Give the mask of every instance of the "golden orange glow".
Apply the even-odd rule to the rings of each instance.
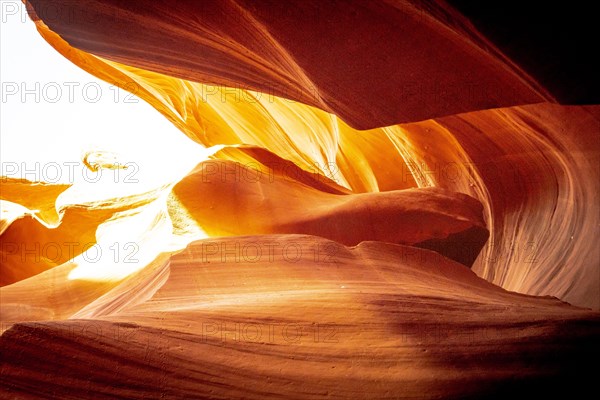
[[[554,294],[576,302],[583,301],[594,282],[581,282],[582,288],[550,283],[542,290],[537,283],[545,274],[544,269],[533,268],[532,258],[535,254],[548,259],[564,255],[571,242],[565,238],[570,230],[561,228],[543,217],[543,213],[532,214],[527,210],[538,206],[533,203],[520,205],[520,211],[507,204],[495,205],[490,183],[498,190],[526,184],[541,171],[564,171],[559,173],[561,196],[573,196],[586,185],[569,175],[574,168],[588,170],[592,167],[587,160],[565,154],[578,148],[587,129],[558,118],[548,119],[554,113],[552,105],[509,110],[494,110],[437,120],[359,131],[350,127],[334,115],[304,104],[265,93],[235,88],[201,84],[113,62],[72,48],[38,20],[38,30],[51,45],[76,64],[100,77],[134,93],[151,104],[189,137],[206,148],[213,146],[253,145],[263,148],[324,180],[331,180],[355,193],[388,191],[416,187],[437,187],[468,194],[483,202],[486,225],[490,231],[489,241],[473,267],[479,275],[508,289],[537,294]],[[505,164],[489,166],[483,153],[474,159],[472,149],[494,143],[504,134],[524,148],[541,155],[527,164],[515,164],[518,160],[506,159]],[[166,154],[161,171],[173,171],[173,177],[180,177],[203,159],[192,155]],[[569,273],[558,264],[554,266],[555,274],[572,274],[573,270],[590,268],[591,264],[583,261],[586,257],[598,258],[597,250],[588,242],[580,243],[581,248],[567,251],[579,267],[570,266]],[[467,139],[465,132],[452,128],[458,124],[475,124],[476,133]],[[584,130],[572,138],[556,137],[557,125],[559,129]],[[554,240],[540,240],[537,233],[540,223],[548,225],[546,231]],[[576,228],[584,233],[597,223],[592,217]],[[525,214],[531,221],[521,225],[517,235],[510,233]],[[506,142],[506,147],[493,149],[497,154],[510,153],[512,142]],[[594,207],[592,198],[581,203],[581,207]],[[100,185],[89,185],[91,194],[94,190],[105,192]],[[500,179],[498,167],[508,170],[508,174]],[[202,225],[196,227],[183,230],[203,230]],[[554,219],[566,221],[563,217],[555,214]],[[140,192],[141,186],[129,186]],[[575,211],[564,209],[565,215]],[[246,163],[256,162],[251,157]],[[182,215],[186,212],[171,210]]]
[[[330,19],[359,28],[365,18],[380,21],[366,45],[344,38],[328,55],[343,62],[358,56],[366,74],[384,64],[404,63],[400,73],[421,78],[424,70],[437,73],[430,80],[459,87],[457,99],[446,99],[447,86],[430,96],[430,81],[409,93],[376,92],[402,84],[405,77],[375,76],[357,83],[351,65],[314,71],[314,54],[302,35],[283,26],[290,16],[275,5],[272,19],[261,2],[234,1],[210,4],[218,13],[197,15],[201,3],[181,2],[171,9],[159,2],[130,5],[112,0],[91,0],[90,8],[109,21],[93,27],[40,15],[42,1],[29,3],[31,17],[46,43],[79,68],[142,99],[172,124],[173,131],[125,133],[110,146],[87,134],[58,144],[54,163],[67,166],[76,152],[83,174],[56,182],[0,176],[0,289],[1,337],[12,356],[2,368],[16,394],[44,384],[74,398],[95,394],[115,397],[224,398],[460,398],[491,393],[506,382],[549,383],[588,356],[600,330],[598,285],[600,205],[600,106],[556,105],[553,96],[484,38],[466,19],[442,2],[391,2],[350,4]],[[396,30],[417,30],[405,49],[415,60],[370,50]],[[299,3],[298,8],[323,12],[310,23],[292,12],[305,30],[347,37],[329,29],[329,3]],[[46,336],[52,352],[65,353],[65,377],[48,369],[53,365],[40,346]],[[18,147],[11,158],[42,163],[41,155]],[[83,361],[99,363],[87,379],[74,363]],[[217,21],[238,15],[240,30],[229,31]],[[462,90],[469,85],[482,90],[465,99]],[[288,89],[299,88],[315,93],[284,96]],[[457,74],[463,63],[476,83]],[[117,45],[114,38],[126,32],[134,38]],[[37,375],[60,376],[57,384]]]

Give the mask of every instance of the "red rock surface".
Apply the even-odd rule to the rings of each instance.
[[[303,102],[336,114],[353,126],[362,129],[424,119],[474,110],[547,101],[553,98],[500,53],[459,14],[443,3],[394,1],[366,2],[326,1],[294,1],[285,3],[274,1],[180,1],[175,4],[149,1],[88,0],[82,3],[69,0],[31,0],[30,4],[41,19],[73,47],[125,64],[193,81],[259,91]]]
[[[593,365],[600,352],[600,249],[600,107],[554,105],[554,97],[476,31],[469,21],[445,3],[424,1],[277,2],[236,0],[195,2],[29,0],[29,12],[44,40],[77,66],[142,98],[207,151],[194,159],[178,160],[191,169],[173,181],[112,191],[94,190],[84,184],[61,185],[2,179],[0,235],[1,397],[6,398],[503,398],[534,391],[539,397],[576,396],[595,386]],[[62,257],[31,258],[21,250],[58,244]],[[92,244],[104,254],[96,258],[83,249],[67,256],[71,242]]]
[[[482,280],[463,266],[427,250],[369,241],[352,248],[314,236],[286,235],[264,235],[205,240],[193,243],[184,251],[128,279],[64,321],[15,324],[1,336],[4,396],[40,396],[51,394],[65,398],[403,398],[457,398],[511,394],[533,388],[546,395],[568,383],[581,385],[568,390],[584,389],[592,373],[587,366],[598,357],[599,314],[577,309],[555,299],[526,296],[508,292]],[[42,276],[25,281],[36,287]]]

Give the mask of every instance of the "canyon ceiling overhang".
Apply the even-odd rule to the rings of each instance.
[[[75,48],[121,63],[192,81],[262,92],[302,102],[335,114],[355,128],[365,129],[421,120],[477,110],[552,101],[552,96],[480,34],[465,18],[444,3],[424,1],[380,1],[372,2],[324,1],[220,0],[171,2],[100,0],[30,0],[29,4],[48,27]]]

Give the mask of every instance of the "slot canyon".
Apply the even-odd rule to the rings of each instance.
[[[40,93],[23,92],[23,85],[3,80],[3,119],[11,118],[8,101],[20,102],[24,116],[2,131],[2,175],[0,179],[0,397],[8,399],[479,399],[534,393],[541,398],[582,398],[595,391],[600,344],[600,104],[597,73],[589,57],[597,41],[591,9],[557,10],[550,17],[509,1],[503,13],[469,1],[397,0],[176,0],[30,0],[3,3],[3,18],[19,18],[19,28],[33,34],[42,48],[95,84],[109,84],[114,93],[135,100],[148,114],[138,113],[124,101],[111,105],[126,110],[117,116],[99,103],[81,100],[97,117],[81,121],[61,118],[49,98],[52,91],[92,94],[79,79],[40,87],[41,104],[22,103]],[[53,68],[41,50],[27,49],[31,72]],[[75,126],[77,135],[62,138],[60,126]],[[83,115],[76,100],[66,105],[69,113]],[[37,120],[58,128],[26,129]],[[102,133],[94,129],[105,122],[116,128]],[[559,32],[555,20],[570,21]],[[5,64],[22,62],[2,55]]]

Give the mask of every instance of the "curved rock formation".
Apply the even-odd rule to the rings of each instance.
[[[72,48],[37,19],[39,31],[55,48],[84,69],[134,92],[150,103],[193,139],[206,146],[226,144],[253,144],[264,148],[308,171],[317,171],[356,192],[402,189],[412,187],[439,186],[473,196],[484,204],[486,219],[491,231],[490,244],[473,268],[483,277],[512,290],[533,294],[551,294],[583,306],[600,308],[600,296],[596,295],[600,280],[595,268],[600,259],[597,248],[589,241],[572,242],[578,238],[599,235],[595,221],[600,173],[594,165],[600,151],[597,107],[563,108],[549,104],[499,110],[490,110],[404,125],[398,125],[361,132],[354,130],[337,117],[301,103],[238,88],[226,88],[196,83],[105,60]],[[524,212],[530,217],[542,216],[547,228],[537,231],[537,222],[520,224]],[[569,228],[551,222],[557,221],[582,220]],[[537,213],[537,207],[546,207],[546,212]],[[528,161],[518,155],[526,151]],[[567,199],[557,206],[559,199]]]
[[[338,115],[353,126],[363,129],[481,109],[551,100],[551,96],[497,50],[460,15],[444,3],[389,1],[363,3],[338,1],[320,2],[293,1],[284,4],[276,1],[179,1],[176,6],[159,2],[121,2],[114,0],[75,2],[67,0],[32,0],[28,2],[42,20],[73,47],[125,64],[193,81],[263,92],[313,105]]]
[[[330,179],[318,174],[314,177],[283,160],[271,156],[261,162],[256,159],[242,163],[225,160],[211,160],[201,163],[173,188],[174,200],[210,237],[253,234],[296,233],[318,235],[346,245],[353,245],[372,240],[434,249],[446,256],[471,267],[489,236],[483,220],[481,203],[468,196],[433,188],[411,189],[374,193],[350,194],[325,186]],[[243,153],[266,155],[264,151],[254,148],[238,148],[236,152],[229,151],[228,157],[243,160]],[[213,157],[221,157],[218,151]]]
[[[44,40],[77,66],[142,98],[207,151],[195,157],[185,155],[178,172],[144,186],[111,187],[89,182],[63,186],[2,178],[0,242],[1,387],[2,397],[119,398],[476,398],[507,395],[534,390],[543,396],[570,395],[593,387],[593,372],[587,366],[598,357],[600,326],[600,248],[600,106],[555,105],[553,97],[445,3],[425,1],[319,2],[227,1],[177,2],[94,0],[28,0],[27,8]],[[120,169],[112,155],[91,149],[84,160],[88,168]],[[61,250],[61,257],[39,257],[42,246]],[[95,254],[82,248],[71,254],[72,242],[93,244]]]
[[[427,250],[367,241],[352,249],[315,236],[285,235],[262,235],[198,241],[145,274],[131,277],[82,312],[65,321],[16,324],[1,336],[3,395],[36,397],[52,392],[64,398],[94,397],[99,398],[378,398],[458,398],[513,394],[533,388],[543,394],[557,394],[567,385],[571,393],[582,393],[591,383],[593,373],[587,366],[597,358],[600,318],[596,312],[575,309],[554,299],[526,296],[508,292],[482,280],[463,266]],[[56,353],[61,354],[60,369],[56,368]]]

